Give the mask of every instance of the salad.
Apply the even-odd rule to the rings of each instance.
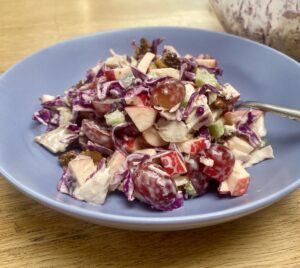
[[[165,45],[160,55],[157,47],[162,43],[162,39],[156,39],[151,42],[142,37],[140,43],[132,42],[134,52],[132,56],[118,54],[111,49],[111,56],[104,61],[99,61],[96,66],[88,70],[85,78],[59,96],[44,95],[40,96],[41,108],[33,114],[33,119],[47,127],[45,133],[35,137],[35,141],[53,153],[58,155],[59,162],[63,169],[62,175],[57,186],[57,190],[80,200],[95,204],[103,204],[108,194],[114,191],[122,191],[128,201],[139,200],[158,210],[171,210],[183,206],[185,200],[204,195],[213,184],[218,194],[236,197],[246,193],[251,177],[245,169],[273,156],[272,147],[265,142],[266,130],[264,124],[264,115],[262,111],[251,109],[236,109],[235,105],[241,94],[229,83],[221,84],[218,79],[223,73],[216,59],[206,54],[195,56],[188,54],[182,57],[173,46]]]

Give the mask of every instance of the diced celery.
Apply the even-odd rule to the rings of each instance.
[[[224,125],[222,121],[220,120],[219,120],[215,122],[209,126],[209,131],[211,136],[216,139],[220,138],[224,133]]]
[[[198,87],[199,87],[205,84],[209,84],[217,88],[221,87],[220,86],[214,74],[209,73],[206,69],[200,68],[199,67],[196,71],[196,80],[195,82]]]
[[[124,123],[125,121],[125,117],[123,113],[118,110],[115,111],[111,113],[109,113],[104,116],[107,124],[113,126],[118,125],[116,124]]]
[[[188,181],[184,186],[185,191],[189,196],[193,197],[197,196],[197,193],[194,187],[191,182],[192,181]]]

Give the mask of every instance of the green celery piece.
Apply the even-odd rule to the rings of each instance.
[[[216,139],[220,138],[224,133],[224,125],[222,121],[220,120],[217,121],[213,123],[209,126],[209,131],[211,136]]]
[[[197,196],[197,193],[194,187],[191,182],[192,181],[188,181],[184,186],[185,191],[189,196],[193,197]]]
[[[199,67],[196,71],[196,80],[195,82],[197,87],[200,87],[204,85],[205,84],[209,84],[217,88],[221,87],[220,86],[214,74],[209,73],[206,69],[200,68]]]
[[[118,110],[115,111],[111,113],[109,113],[104,116],[107,124],[113,126],[120,124],[125,122],[125,117],[123,113]]]

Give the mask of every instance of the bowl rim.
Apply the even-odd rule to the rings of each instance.
[[[100,211],[94,211],[83,208],[70,205],[54,199],[52,199],[34,191],[16,179],[0,164],[0,172],[8,182],[26,195],[45,205],[64,213],[82,218],[83,217],[105,223],[121,223],[129,225],[137,225],[141,224],[146,225],[184,225],[207,222],[219,219],[228,219],[251,213],[267,206],[275,202],[300,187],[300,178],[297,178],[295,181],[279,191],[258,200],[235,207],[216,212],[207,213],[203,214],[186,216],[175,216],[153,217],[129,216],[108,214]],[[171,30],[177,29],[183,31],[191,31],[208,33],[218,35],[222,37],[232,38],[243,42],[262,47],[284,58],[294,64],[300,69],[300,64],[296,61],[283,53],[265,45],[248,39],[223,32],[219,32],[197,28],[185,27],[159,26],[153,27],[135,27],[115,29],[83,35],[56,43],[31,54],[18,62],[12,66],[0,76],[0,83],[18,66],[27,60],[43,52],[48,49],[58,48],[72,42],[105,35],[110,34],[116,34],[131,31],[139,31],[143,30],[148,31]]]

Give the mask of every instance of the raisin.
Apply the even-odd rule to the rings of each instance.
[[[102,157],[101,153],[100,153],[96,151],[89,150],[85,150],[80,153],[83,155],[88,156],[92,158],[95,164],[98,164],[99,162],[102,158]]]
[[[60,165],[63,167],[67,167],[69,162],[73,159],[77,157],[76,156],[79,154],[74,150],[69,150],[71,151],[68,151],[62,154],[58,157]]]
[[[217,98],[212,104],[212,107],[218,109],[226,109],[228,107],[230,103],[226,100],[224,98],[218,97]]]
[[[168,52],[163,58],[163,62],[164,62],[166,66],[176,69],[179,69],[180,67],[180,61],[177,55],[175,54],[177,53],[172,52]]]
[[[155,63],[158,68],[166,68],[167,66],[161,58],[156,58]]]
[[[140,58],[148,52],[150,52],[152,47],[151,45],[146,38],[141,38],[140,41],[140,46],[138,46],[135,48],[134,55],[135,58],[138,59]]]

